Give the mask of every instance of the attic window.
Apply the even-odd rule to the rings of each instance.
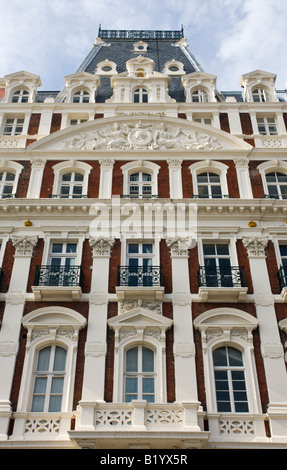
[[[133,47],[134,45],[134,52],[147,52],[148,45],[146,45],[148,44],[142,41],[138,41],[140,42],[134,43]]]

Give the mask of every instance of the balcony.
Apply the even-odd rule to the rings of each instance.
[[[158,199],[162,197],[159,195],[145,194],[145,195],[127,194],[122,194],[120,197],[123,199]]]
[[[82,293],[80,285],[81,279],[81,266],[74,266],[70,267],[46,265],[47,266],[36,266],[34,282],[32,289],[36,301],[50,300],[78,300]]]
[[[152,298],[158,300],[162,300],[164,292],[163,281],[162,266],[142,267],[118,266],[117,275],[117,285],[116,290],[119,300],[122,300],[128,298],[136,298],[141,297]]]
[[[199,267],[198,275],[199,289],[199,296],[201,301],[212,301],[239,302],[244,300],[246,296],[248,288],[246,287],[246,283],[244,269],[243,267],[237,267],[228,266],[224,267]]]

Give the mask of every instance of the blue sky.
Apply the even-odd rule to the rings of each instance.
[[[240,75],[258,69],[277,74],[276,88],[281,89],[287,88],[287,68],[286,35],[287,15],[286,0],[120,0],[8,0],[0,0],[0,51],[0,77],[18,71],[23,70],[40,75],[42,82],[42,90],[60,90],[64,84],[64,76],[74,72],[92,48],[100,23],[104,29],[179,29],[184,25],[184,30],[190,50],[206,72],[217,75],[217,87],[221,90],[240,90]]]

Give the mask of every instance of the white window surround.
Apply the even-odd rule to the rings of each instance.
[[[122,237],[121,240],[121,264],[122,266],[126,266],[127,261],[128,257],[128,244],[130,243],[147,244],[151,243],[153,246],[153,251],[152,255],[153,263],[152,261],[153,266],[159,266],[160,264],[160,238],[156,237],[152,239],[146,238],[142,239],[134,238],[126,237],[128,238]]]
[[[264,194],[268,195],[269,194],[268,187],[266,179],[266,174],[273,172],[279,172],[283,173],[287,175],[287,162],[283,161],[275,160],[272,160],[264,162],[257,166],[257,168],[261,176],[263,186],[264,190]]]
[[[156,392],[155,397],[155,402],[166,402],[167,398],[166,393],[166,382],[165,331],[172,326],[172,320],[162,316],[142,307],[136,307],[128,312],[116,316],[107,321],[109,325],[115,332],[115,346],[114,369],[114,379],[113,402],[124,402],[124,396],[125,354],[128,349],[140,345],[152,349],[154,352],[155,388]]]
[[[117,67],[116,63],[112,62],[107,59],[106,60],[98,63],[97,68],[95,74],[103,76],[109,76],[118,74],[116,69]],[[106,67],[106,71],[105,69]]]
[[[173,60],[166,62],[164,66],[163,73],[173,76],[177,76],[179,75],[181,76],[185,74],[184,67],[183,63],[174,59]]]
[[[210,310],[202,314],[194,320],[194,325],[201,333],[201,338],[203,351],[204,371],[207,406],[207,413],[217,413],[217,405],[213,367],[213,359],[212,354],[215,349],[227,345],[240,350],[243,356],[243,361],[245,369],[245,377],[248,399],[249,413],[262,413],[261,407],[259,389],[257,381],[257,375],[253,349],[254,349],[252,331],[257,327],[258,323],[257,319],[244,311],[237,309],[223,307]]]
[[[27,339],[27,344],[19,396],[17,411],[30,411],[33,388],[33,374],[35,363],[39,350],[54,343],[60,346],[67,350],[66,367],[66,379],[64,383],[62,406],[62,412],[72,411],[75,373],[77,353],[78,337],[78,331],[86,326],[86,319],[79,313],[69,308],[53,306],[38,309],[31,312],[24,316],[22,320],[23,326],[28,330]]]
[[[60,191],[61,176],[65,173],[74,172],[83,173],[84,177],[82,184],[83,189],[82,194],[87,196],[88,192],[88,180],[90,172],[93,168],[88,164],[83,162],[75,161],[66,161],[57,164],[53,166],[54,174],[54,182],[53,187],[52,194],[59,195]]]
[[[14,177],[13,185],[12,194],[15,194],[17,190],[19,178],[22,171],[24,167],[20,164],[16,162],[10,161],[3,159],[5,160],[0,160],[0,172],[10,172],[15,174],[15,179]]]
[[[79,235],[81,234],[76,235],[73,233],[70,234],[66,232],[65,233],[61,233],[57,236],[55,233],[51,234],[46,234],[43,252],[42,261],[41,265],[49,265],[49,261],[51,252],[51,247],[53,243],[77,243],[77,250],[75,256],[75,266],[80,266],[82,258],[82,252],[84,239],[84,235]]]
[[[204,258],[203,245],[206,244],[228,244],[229,249],[230,261],[231,266],[238,266],[238,259],[236,247],[236,235],[230,238],[227,238],[222,235],[222,238],[217,236],[213,238],[204,238],[199,236],[197,241],[198,245],[198,250],[199,264],[200,266],[204,266]]]
[[[152,162],[144,161],[138,161],[134,162],[130,162],[125,164],[121,167],[123,174],[123,194],[128,196],[129,192],[129,178],[132,173],[143,172],[150,173],[152,177],[151,186],[152,184],[152,195],[158,195],[158,173],[160,169],[160,166]]]
[[[193,191],[194,195],[198,195],[198,186],[197,177],[200,173],[211,172],[218,174],[220,176],[220,180],[222,192],[223,197],[229,194],[228,190],[227,181],[227,172],[229,168],[228,166],[220,162],[215,161],[211,160],[204,161],[200,161],[193,164],[188,167],[192,175]]]
[[[269,100],[269,92],[265,87],[259,86],[254,86],[252,89],[251,93],[252,93],[253,102],[268,102]]]

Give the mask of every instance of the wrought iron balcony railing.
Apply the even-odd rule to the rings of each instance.
[[[57,287],[79,286],[81,281],[81,266],[75,266],[69,267],[61,266],[43,265],[41,266],[36,266],[36,269],[34,281],[34,286],[59,286]]]
[[[242,267],[227,266],[225,267],[199,267],[198,275],[200,287],[246,287],[246,281],[245,277],[244,268]]]
[[[287,266],[281,266],[277,274],[279,281],[280,288],[281,290],[285,287],[287,287]]]
[[[162,268],[161,266],[143,267],[118,266],[118,276],[117,285],[120,286],[138,287],[136,286],[145,287],[150,287],[163,286],[163,279]]]
[[[158,195],[151,195],[153,194],[145,195],[136,195],[126,194],[122,194],[121,197],[122,198],[140,199],[158,199],[162,196]]]
[[[232,195],[229,194],[225,195],[220,195],[214,196],[216,195],[211,196],[207,195],[201,195],[195,194],[191,197],[195,199],[199,198],[198,199],[230,199],[232,198]]]
[[[49,194],[48,198],[68,199],[75,199],[84,198],[88,198],[88,195],[72,195],[56,194]]]
[[[184,37],[184,33],[183,28],[180,30],[103,30],[99,26],[98,37],[105,39],[163,39],[171,39],[178,40]]]

